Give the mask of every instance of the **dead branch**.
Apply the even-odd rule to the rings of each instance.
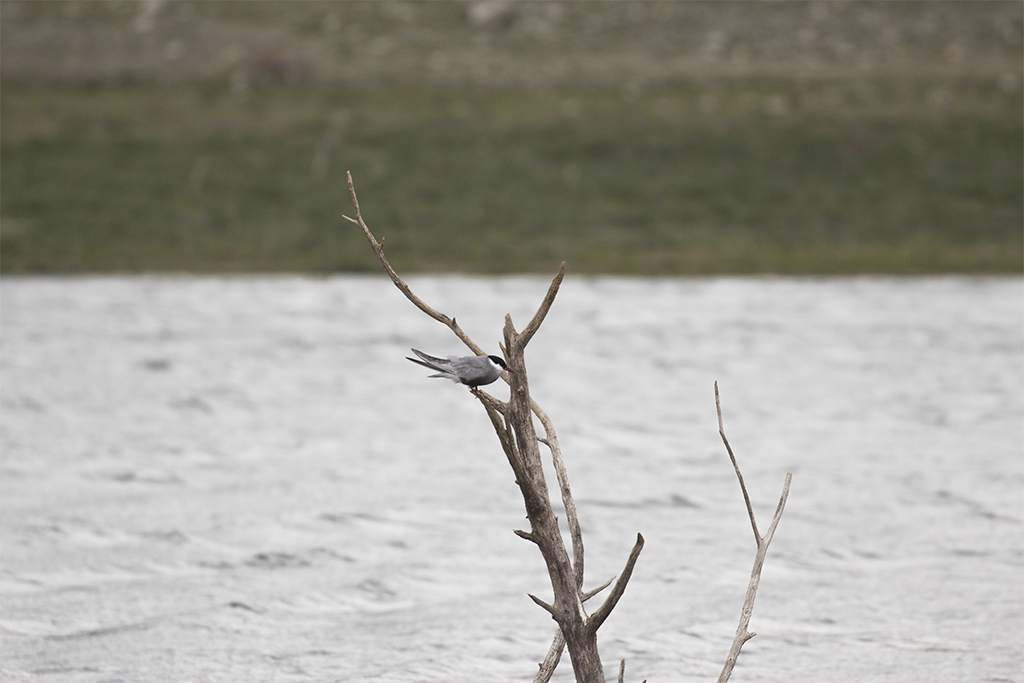
[[[409,287],[397,274],[384,255],[382,244],[375,239],[362,217],[352,178],[351,172],[347,172],[348,186],[356,215],[355,219],[343,216],[347,220],[358,225],[362,230],[383,268],[396,286],[415,306],[432,318],[449,327],[458,338],[477,355],[486,355],[482,348],[475,344],[469,337],[458,325],[455,319],[439,312],[428,305],[415,295]]]
[[[536,543],[535,539],[532,534],[523,530],[516,529],[512,532],[516,535],[525,540]]]
[[[586,591],[581,594],[581,600],[585,602],[598,594],[614,582],[617,577],[613,576],[596,588]]]
[[[718,387],[715,381],[715,389],[716,407],[718,416],[719,432],[734,468],[736,474],[739,481],[753,531],[756,540],[760,539],[755,517],[750,499],[745,485],[744,480],[733,451],[724,432]]]
[[[554,616],[556,615],[554,606],[547,603],[532,594],[527,595],[537,604],[550,613]]]
[[[480,400],[494,408],[499,414],[504,415],[507,408],[507,404],[479,389],[475,393]]]
[[[715,395],[720,434],[732,462],[741,488],[756,541],[757,550],[737,631],[725,664],[717,683],[725,683],[729,680],[743,645],[757,633],[748,630],[761,574],[767,551],[783,512],[788,496],[793,473],[786,474],[783,490],[773,518],[765,535],[759,535],[754,513],[746,487],[735,457],[724,431],[718,386],[715,381]]]
[[[608,585],[583,594],[584,550],[579,523],[556,433],[548,416],[530,396],[524,357],[525,348],[543,322],[556,296],[565,272],[564,261],[533,318],[521,333],[516,331],[510,316],[505,317],[503,352],[514,376],[502,375],[511,388],[509,403],[504,403],[481,391],[474,392],[485,409],[514,473],[523,496],[532,531],[516,531],[517,535],[536,544],[545,560],[555,596],[554,604],[549,604],[532,595],[531,599],[551,614],[559,626],[537,680],[546,683],[557,664],[564,646],[568,645],[578,683],[604,683],[604,675],[597,649],[596,632],[621,598],[643,544],[643,538],[638,534],[637,541],[609,596],[593,615],[588,616],[581,603]],[[399,290],[420,310],[445,325],[478,356],[485,353],[458,325],[455,319],[439,312],[417,297],[391,266],[384,254],[382,244],[375,239],[362,217],[351,174],[347,178],[356,218],[344,217],[360,227],[385,271]],[[538,446],[542,442],[549,447],[554,465],[572,539],[573,557],[570,561],[551,505]],[[538,417],[546,433],[543,439],[538,439],[532,418],[533,414]]]
[[[579,588],[551,506],[539,453],[539,443],[532,419],[532,401],[529,395],[529,382],[524,360],[525,345],[530,340],[517,333],[510,317],[506,316],[504,331],[505,348],[513,371],[507,421],[512,424],[518,449],[530,476],[529,485],[520,484],[534,536],[547,566],[555,598],[552,615],[558,624],[569,650],[578,683],[593,681],[603,683],[604,677],[596,642],[596,630],[588,629],[588,617],[583,607]],[[546,306],[542,306],[534,320],[541,319]],[[556,291],[554,285],[549,291]]]
[[[584,547],[581,529],[564,462],[562,458],[558,439],[551,420],[535,401],[531,401],[531,408],[538,417],[546,433],[546,437],[538,440],[549,448],[557,478],[570,532],[573,552],[572,564],[578,591],[582,591],[584,576]],[[548,683],[559,661],[565,641],[560,629],[556,629],[548,654],[541,664],[533,683]],[[564,272],[564,261],[557,277],[559,281]],[[589,595],[581,593],[580,598],[582,602],[588,599]],[[546,316],[546,309],[543,304],[537,315],[543,310]],[[608,585],[606,584],[590,595],[592,595]]]
[[[509,365],[515,372],[511,380],[507,373],[502,377],[511,387],[510,401],[505,403],[482,391],[474,392],[485,409],[522,492],[532,531],[515,530],[517,535],[537,545],[545,559],[555,596],[552,605],[530,594],[532,600],[552,615],[558,626],[551,646],[534,683],[547,683],[559,661],[564,647],[568,644],[577,681],[603,683],[604,676],[596,644],[596,634],[623,594],[645,540],[640,533],[621,574],[592,591],[583,592],[584,566],[584,546],[578,518],[557,436],[550,418],[530,396],[524,358],[525,348],[539,329],[552,305],[565,273],[563,261],[536,313],[522,332],[517,332],[510,317],[506,316],[501,348]],[[726,683],[731,675],[743,644],[755,635],[748,628],[765,557],[788,498],[792,475],[788,472],[776,511],[765,535],[760,534],[745,481],[724,429],[717,381],[715,393],[720,434],[738,479],[757,546],[757,551],[738,628],[718,683]],[[469,348],[479,356],[485,353],[459,326],[455,319],[437,311],[416,296],[391,266],[384,254],[382,244],[375,239],[362,217],[350,172],[348,185],[356,215],[355,219],[344,217],[360,227],[389,277],[410,302],[430,317],[446,325]],[[568,556],[551,506],[538,449],[539,442],[549,447],[572,540],[572,561]],[[611,594],[592,615],[587,615],[582,603],[613,583]],[[546,432],[543,438],[538,437],[532,420],[535,414]],[[625,663],[621,660],[618,680],[623,681]]]
[[[554,300],[565,273],[565,262],[562,261],[558,272],[549,287],[549,289],[537,311],[525,329],[520,334],[520,341],[523,347],[527,345],[539,328],[546,316]]]
[[[550,678],[560,661],[561,656],[565,646],[565,640],[560,629],[556,629],[556,631],[553,641],[545,658],[539,665],[539,671],[533,683],[546,683]]]
[[[512,433],[503,410],[501,413],[488,402],[482,399],[481,400],[491,421],[496,434],[517,479],[517,483],[527,476]],[[529,532],[516,533],[526,539],[523,535]],[[532,536],[527,539],[535,542]]]
[[[610,614],[623,594],[636,562],[644,544],[644,537],[638,533],[636,542],[627,560],[625,567],[615,583],[611,592],[604,602],[590,617],[587,621],[587,627],[595,633]]]
[[[546,433],[546,437],[538,440],[549,448],[557,478],[570,532],[573,550],[573,567],[578,586],[582,590],[584,575],[584,546],[575,503],[572,495],[567,473],[560,449],[558,438],[550,419],[535,401],[531,401],[531,409],[538,417]]]
[[[533,683],[547,683],[550,679],[560,660],[565,644],[560,628],[556,628],[552,644],[543,662],[539,664],[539,671]],[[585,602],[601,592],[615,581],[617,577],[613,576],[599,586],[590,590],[581,593],[581,601]],[[523,536],[526,532],[516,532],[516,534],[533,541],[532,537]]]

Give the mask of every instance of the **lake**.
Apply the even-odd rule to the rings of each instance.
[[[513,476],[482,408],[468,391],[404,360],[412,346],[438,356],[465,351],[450,332],[418,311],[383,277],[134,277],[6,277],[0,285],[2,611],[0,677],[14,681],[337,681],[422,682],[532,681],[555,625],[526,595],[551,599],[550,584],[537,549],[511,532],[528,524]],[[767,559],[746,643],[733,682],[1024,681],[1024,279],[1011,277],[634,279],[574,277],[570,272],[545,323],[526,351],[532,395],[555,421],[586,540],[587,588],[618,574],[639,531],[647,540],[625,595],[599,635],[610,680],[625,656],[627,681],[713,681],[734,635],[755,549],[740,489],[717,430],[713,384],[720,384],[726,432],[740,462],[762,530],[767,527],[787,472],[794,473],[791,495]],[[547,289],[546,278],[411,277],[412,288],[495,354],[506,312],[523,328]],[[567,656],[553,680],[573,681]],[[487,390],[505,400],[509,388],[498,382]]]

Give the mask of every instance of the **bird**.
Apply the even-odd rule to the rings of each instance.
[[[451,355],[446,358],[440,358],[431,356],[413,348],[413,353],[417,355],[420,360],[407,357],[407,360],[439,372],[429,377],[434,378],[445,378],[468,386],[472,392],[476,393],[478,387],[489,384],[497,380],[504,371],[515,374],[502,358],[494,355],[468,356],[459,356]]]

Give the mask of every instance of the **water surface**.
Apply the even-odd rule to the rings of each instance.
[[[551,596],[540,554],[511,532],[527,524],[514,480],[481,407],[464,388],[436,380],[403,358],[411,345],[437,355],[461,351],[452,334],[414,309],[385,279],[373,277],[107,278],[6,278],[2,284],[1,675],[11,681],[529,681],[546,650],[554,625],[525,595]],[[790,500],[769,554],[751,629],[733,681],[1021,681],[1024,667],[1024,288],[1019,278],[839,279],[589,279],[569,277],[527,357],[533,394],[556,422],[586,535],[588,586],[618,573],[638,531],[648,540],[626,594],[601,632],[600,647],[611,677],[619,657],[627,658],[627,681],[714,681],[735,630],[754,553],[753,539],[734,474],[717,434],[712,383],[721,383],[725,425],[765,528],[788,470],[795,474]],[[410,281],[420,296],[458,321],[476,341],[496,352],[505,312],[523,327],[548,286],[543,278],[421,277]],[[555,680],[573,680],[566,660]]]

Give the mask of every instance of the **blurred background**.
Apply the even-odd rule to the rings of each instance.
[[[588,2],[510,1],[364,2],[4,0],[0,5],[0,163],[0,266],[3,272],[341,272],[379,269],[359,231],[340,217],[352,213],[344,173],[351,170],[366,219],[401,272],[552,272],[566,259],[572,272],[645,274],[1022,272],[1023,230],[1022,9],[1021,2]]]

